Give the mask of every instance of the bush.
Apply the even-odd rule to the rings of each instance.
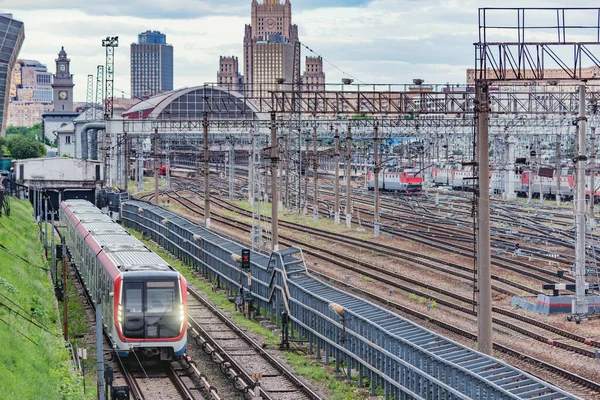
[[[46,149],[43,144],[23,135],[15,134],[9,136],[6,141],[6,147],[14,159],[23,159],[41,157],[46,155]]]

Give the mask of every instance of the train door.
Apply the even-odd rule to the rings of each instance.
[[[144,325],[144,311],[143,307],[144,301],[143,297],[144,287],[144,282],[129,282],[123,281],[123,319],[123,335],[128,338],[145,338]]]

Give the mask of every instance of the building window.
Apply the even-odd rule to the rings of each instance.
[[[71,136],[69,135],[70,136],[65,136],[65,144],[71,144]]]

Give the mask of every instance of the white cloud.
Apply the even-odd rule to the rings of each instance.
[[[162,31],[174,48],[175,87],[191,86],[215,81],[219,55],[237,55],[242,65],[242,43],[245,24],[250,22],[250,0],[128,0],[118,3],[113,0],[98,0],[92,3],[67,0],[10,0],[14,17],[25,22],[26,40],[19,57],[38,60],[54,71],[54,60],[62,45],[70,57],[75,80],[75,100],[84,101],[87,74],[96,74],[96,66],[105,62],[104,50],[101,46],[101,38],[108,36],[119,36],[120,45],[115,52],[115,87],[129,93],[129,45],[137,40],[137,34],[149,29]],[[297,0],[293,2],[293,22],[299,25],[301,41],[341,69],[365,82],[406,83],[418,76],[431,83],[464,82],[466,68],[473,67],[473,43],[477,41],[477,7],[496,7],[496,0],[327,0],[323,1]],[[325,62],[327,82],[340,83],[341,72]],[[529,0],[527,6],[564,6],[561,0]],[[505,0],[502,5],[506,7],[523,7],[522,0]],[[592,0],[581,0],[579,6],[598,6]],[[516,13],[503,18],[507,21],[516,21]],[[304,48],[303,56],[310,53]]]

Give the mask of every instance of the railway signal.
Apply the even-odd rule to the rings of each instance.
[[[250,250],[248,249],[242,249],[242,253],[241,266],[242,269],[249,270],[250,268]]]

